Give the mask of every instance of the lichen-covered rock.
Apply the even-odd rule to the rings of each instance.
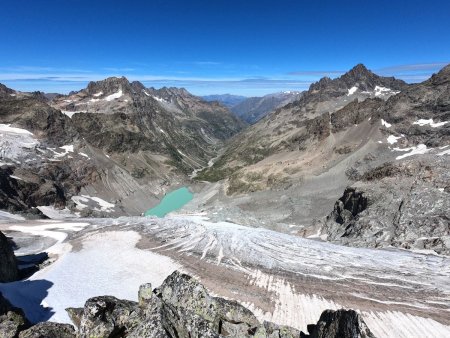
[[[0,231],[0,282],[11,282],[19,279],[19,276],[16,259],[12,248],[5,235]]]
[[[24,315],[22,310],[14,307],[0,293],[0,338],[13,338],[17,337],[18,333],[29,326],[28,322]]]
[[[76,334],[75,330],[73,326],[68,324],[55,323],[51,322],[42,322],[44,323],[39,323],[24,331],[20,332],[19,338],[76,338]]]
[[[79,322],[78,333],[80,337],[120,337],[129,332],[143,320],[136,302],[121,300],[111,296],[102,296],[89,299],[85,304],[81,319],[75,321]],[[69,309],[69,314],[76,318],[76,313],[81,313],[73,309]]]
[[[248,337],[253,336],[257,328],[260,324],[252,312],[247,309],[236,302],[210,296],[205,287],[189,276],[176,271],[168,277],[157,291],[156,295],[162,299],[162,318],[164,328],[174,337],[215,337],[219,335],[231,337]]]
[[[346,310],[342,309],[337,311],[331,310],[325,310],[321,315],[317,324],[308,325],[308,329],[309,335],[307,335],[302,332],[300,337],[304,338],[308,337],[309,338],[373,338],[375,337],[371,332],[360,315],[355,310]]]

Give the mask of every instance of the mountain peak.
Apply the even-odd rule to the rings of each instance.
[[[127,78],[123,76],[121,77],[109,77],[103,80],[97,81],[90,81],[86,89],[87,92],[92,95],[102,92],[104,94],[110,94],[116,92],[120,90],[127,91],[131,91],[131,85]]]
[[[339,78],[341,79],[351,86],[357,82],[365,81],[369,80],[373,80],[378,77],[378,76],[365,67],[367,66],[360,63],[359,63]]]
[[[362,91],[373,91],[377,86],[391,89],[396,91],[405,89],[407,85],[404,81],[396,79],[393,77],[384,77],[376,75],[363,64],[359,63],[340,77],[333,79],[326,77],[321,78],[318,82],[314,83],[310,86],[310,92],[322,91],[333,92],[333,95],[342,95],[343,93],[347,94],[349,89],[355,87]]]

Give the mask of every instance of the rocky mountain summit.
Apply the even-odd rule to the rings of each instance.
[[[163,283],[160,287],[153,289],[150,284],[143,284],[139,290],[139,302],[121,300],[111,296],[94,297],[86,301],[84,308],[68,308],[67,311],[75,326],[48,322],[41,323],[31,326],[20,310],[11,306],[7,300],[0,295],[0,330],[2,337],[37,338],[73,338],[77,337],[84,338],[92,337],[107,338],[132,337],[147,338],[232,337],[238,338],[249,337],[285,338],[304,337],[341,338],[365,338],[374,337],[359,314],[352,310],[323,311],[317,324],[308,325],[308,333],[304,333],[289,327],[281,326],[268,322],[259,322],[252,312],[236,302],[211,296],[204,286],[188,275],[175,271]]]

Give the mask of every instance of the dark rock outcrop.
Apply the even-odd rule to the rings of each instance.
[[[13,250],[5,235],[0,231],[0,282],[4,283],[7,282],[11,282],[19,279],[19,274],[17,266],[16,258],[15,258]]]
[[[375,337],[371,332],[359,314],[353,310],[341,310],[336,310],[338,311],[327,310],[322,313],[317,324],[308,325],[308,329],[309,335],[302,333],[301,338],[339,338],[343,337],[350,338],[373,338]]]

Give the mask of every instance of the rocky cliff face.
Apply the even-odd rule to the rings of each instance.
[[[19,274],[17,266],[16,258],[15,258],[13,250],[5,235],[0,231],[0,283],[11,282],[19,279]]]
[[[260,323],[252,312],[235,302],[211,296],[202,284],[189,276],[176,271],[163,282],[162,286],[153,290],[150,284],[140,286],[138,303],[119,299],[109,296],[94,297],[88,300],[83,308],[71,308],[67,310],[76,328],[66,324],[48,323],[41,323],[24,330],[27,323],[20,312],[14,310],[17,325],[11,325],[8,332],[6,317],[11,310],[10,305],[0,308],[0,329],[4,328],[5,337],[15,337],[19,330],[21,338],[43,337],[50,338],[86,338],[90,337],[107,338],[131,337],[136,338],[209,338],[231,337],[238,338],[250,337],[267,338],[321,337],[326,338],[364,338],[373,336],[361,317],[354,310],[325,311],[321,316],[318,323],[308,326],[309,336],[292,328],[268,322]]]

